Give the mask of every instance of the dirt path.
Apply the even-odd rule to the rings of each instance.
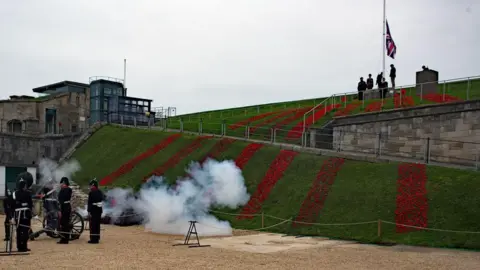
[[[142,227],[125,227],[103,226],[101,245],[88,245],[88,231],[84,232],[81,238],[68,245],[56,245],[56,240],[43,236],[28,245],[33,250],[29,256],[0,257],[0,269],[168,269],[334,269],[477,269],[480,264],[480,253],[463,251],[405,247],[381,247],[321,239],[298,239],[270,234],[253,235],[242,231],[236,231],[234,235],[243,235],[239,237],[219,238],[206,238],[202,244],[209,244],[213,246],[204,248],[172,247],[176,240],[182,240],[183,236],[168,236],[145,232]],[[264,253],[255,253],[269,248],[260,246],[265,245],[279,249],[283,245],[290,245],[289,249]],[[234,249],[246,250],[245,246],[257,246],[246,251],[238,251]],[[2,228],[0,236],[3,240],[4,233]],[[316,246],[307,248],[307,244]],[[301,248],[294,249],[295,245]],[[0,216],[2,223],[4,218]]]

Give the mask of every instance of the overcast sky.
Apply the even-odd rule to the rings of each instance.
[[[127,84],[129,95],[154,99],[154,106],[175,106],[179,113],[324,96],[355,90],[359,77],[380,72],[382,65],[382,32],[383,0],[159,0],[145,1],[101,0],[97,1],[33,0],[12,1],[0,0],[0,69],[1,83],[0,98],[4,99],[13,94],[32,94],[31,88],[66,80],[88,83],[89,76],[103,75],[123,78],[123,59],[127,57]],[[387,66],[393,62],[397,68],[397,85],[415,83],[415,73],[424,64],[439,71],[441,79],[480,75],[480,0],[388,0],[387,14],[392,36],[397,45],[397,60],[387,59]]]

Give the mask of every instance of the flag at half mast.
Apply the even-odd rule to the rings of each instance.
[[[397,48],[393,39],[391,35],[388,23],[388,21],[386,21],[386,44],[386,50],[387,55],[393,59],[395,59],[396,51]]]

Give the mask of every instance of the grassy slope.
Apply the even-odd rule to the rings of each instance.
[[[369,163],[347,160],[338,173],[317,222],[324,223],[338,223],[383,220],[394,222],[395,218],[396,199],[397,163]],[[427,170],[429,179],[427,184],[429,204],[429,228],[436,228],[458,230],[480,231],[480,215],[478,194],[480,181],[480,173],[429,166]],[[96,176],[100,178],[110,173],[129,159],[168,135],[158,131],[126,129],[108,126],[101,129],[73,155],[81,162],[82,170],[73,179],[81,184],[86,184],[89,176]],[[280,179],[261,208],[265,214],[265,226],[272,226],[280,221],[266,216],[271,215],[287,219],[296,215],[325,157],[300,153],[286,171],[284,177]],[[382,224],[382,240],[401,243],[451,247],[480,248],[480,235],[472,235],[438,232],[417,232],[397,234],[394,225]],[[276,232],[319,235],[337,238],[353,239],[368,242],[377,240],[377,224],[338,226],[314,226],[291,229],[289,222],[269,230]],[[164,162],[182,147],[189,144],[194,138],[185,136],[158,153],[140,163],[134,170],[118,179],[116,186],[131,186],[138,187],[142,177]],[[262,180],[272,161],[279,152],[278,148],[266,145],[255,154],[245,167],[243,172],[249,193],[255,192],[257,184]],[[192,160],[198,160],[206,154],[217,141],[212,139],[195,152],[167,172],[168,182],[173,183],[176,177],[184,175],[184,167]],[[235,228],[260,228],[262,223],[260,216],[250,220],[240,220],[220,213],[217,217],[231,221]],[[248,142],[235,142],[219,158],[224,159],[236,159]],[[231,213],[238,213],[242,210],[217,209]]]
[[[221,124],[224,120],[228,124],[232,124],[258,114],[290,108],[309,107],[317,104],[326,98],[322,98],[314,100],[295,101],[246,107],[221,110],[209,112],[202,112],[169,118],[169,127],[175,129],[180,129],[180,118],[182,118],[184,123],[184,129],[191,131],[198,131],[198,124],[201,117],[203,120],[203,129],[205,133],[221,133]],[[438,89],[438,93],[442,94],[445,88],[445,93],[459,98],[465,100],[467,99],[467,89],[469,89],[468,99],[480,98],[480,80],[472,80],[469,87],[466,81],[454,82],[445,84],[439,84]],[[406,95],[413,97],[415,105],[432,104],[432,101],[424,100],[417,96],[415,88],[406,88]],[[314,124],[315,127],[320,127],[333,118],[336,109],[321,119],[318,119]],[[364,110],[370,103],[380,101],[378,100],[368,100],[350,114],[356,114],[364,112]],[[387,110],[394,109],[394,103],[392,98],[388,98],[385,103],[382,110]],[[288,130],[304,119],[302,119],[283,127],[283,134],[278,137],[284,137]],[[259,137],[263,134],[268,133],[268,129],[277,122],[281,121],[281,119],[265,127],[265,131],[259,130]],[[347,104],[353,100],[354,96],[346,96],[347,100]],[[337,103],[342,102],[340,96],[335,99]]]

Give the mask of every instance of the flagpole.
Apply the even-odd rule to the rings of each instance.
[[[386,75],[385,72],[385,68],[386,44],[386,0],[383,0],[383,33],[382,44],[383,50],[382,48],[383,54],[382,53],[383,57],[382,68],[383,75],[384,79]]]

